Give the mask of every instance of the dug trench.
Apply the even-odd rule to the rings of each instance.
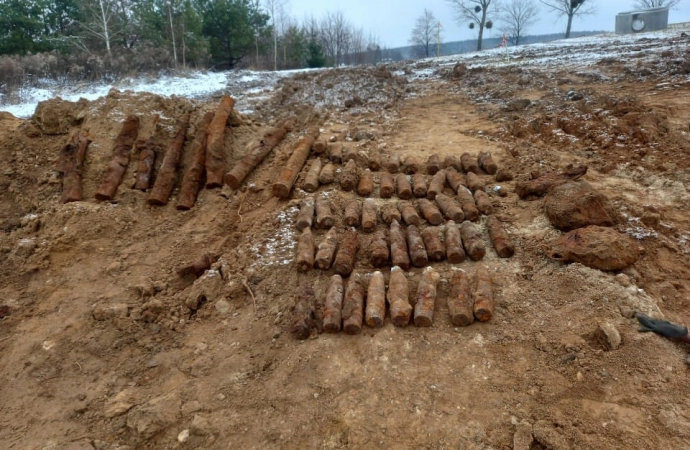
[[[138,448],[465,448],[469,449],[680,448],[689,440],[686,347],[636,330],[635,310],[683,323],[688,316],[687,137],[682,110],[661,109],[658,98],[628,95],[623,108],[610,85],[570,76],[567,82],[543,74],[512,89],[496,89],[488,102],[477,82],[483,76],[497,86],[512,85],[515,74],[500,69],[469,73],[462,78],[400,81],[388,71],[369,69],[365,97],[338,104],[330,113],[294,105],[307,89],[319,89],[326,102],[334,85],[350,83],[363,72],[305,75],[288,82],[254,117],[232,114],[226,126],[224,148],[228,171],[270,130],[292,116],[296,125],[237,188],[202,189],[189,212],[175,209],[182,171],[167,206],[149,206],[147,192],[131,189],[137,164],[131,163],[112,202],[97,201],[94,197],[126,114],[140,116],[140,136],[153,136],[164,149],[177,133],[177,119],[192,114],[180,168],[191,165],[191,146],[204,113],[216,110],[220,99],[198,102],[114,91],[102,100],[77,104],[53,102],[63,119],[50,121],[48,112],[25,122],[3,117],[0,150],[6,168],[1,173],[0,291],[3,317],[0,322],[2,439],[9,448],[133,449]],[[322,302],[334,269],[297,271],[297,216],[310,163],[302,169],[286,201],[273,196],[273,187],[299,140],[315,121],[323,137],[356,148],[352,155],[363,171],[362,155],[414,157],[422,166],[431,154],[460,156],[490,151],[498,166],[516,175],[513,181],[497,182],[494,176],[480,174],[494,210],[516,247],[512,258],[500,258],[491,246],[484,214],[474,223],[486,244],[486,255],[477,261],[430,263],[440,275],[432,327],[394,327],[387,315],[381,328],[364,327],[359,335],[314,333],[310,339],[296,340],[290,332],[296,291],[308,285]],[[564,169],[570,164],[588,166],[580,179],[609,200],[616,218],[613,228],[639,247],[640,257],[626,268],[609,272],[549,258],[550,244],[563,235],[546,217],[543,197],[519,198],[516,185]],[[457,328],[451,323],[448,304],[451,280],[459,267],[469,273],[485,267],[492,277],[495,308],[491,320]],[[61,180],[55,169],[60,150],[75,129],[87,130],[91,139],[82,173],[83,201],[60,204]],[[361,197],[332,183],[316,190],[332,202],[338,234],[343,235],[345,200]],[[370,233],[356,229],[363,242],[354,270],[365,277],[375,270],[364,261],[370,236],[389,227],[380,220]],[[411,292],[416,292],[424,267],[406,270]],[[688,85],[675,89],[674,98],[690,98]],[[321,242],[329,230],[313,227],[314,241]],[[567,91],[583,89],[582,100],[570,100]],[[177,271],[198,260],[200,269]],[[493,195],[500,185],[508,196]],[[390,266],[380,269],[389,281]]]

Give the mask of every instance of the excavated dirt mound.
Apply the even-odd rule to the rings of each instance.
[[[623,72],[622,66],[601,63],[582,71],[469,67],[459,77],[416,77],[404,66],[307,72],[281,81],[278,89],[245,115],[233,114],[227,126],[224,150],[228,169],[241,159],[271,127],[290,117],[296,126],[238,189],[202,190],[194,209],[176,211],[180,174],[168,206],[149,207],[146,193],[131,189],[136,164],[131,163],[112,202],[99,202],[93,197],[112,154],[112,144],[127,114],[141,117],[140,136],[152,136],[162,150],[171,142],[179,116],[192,114],[180,167],[190,166],[190,148],[203,113],[216,110],[219,98],[202,101],[114,91],[100,100],[70,105],[56,99],[44,104],[31,121],[0,116],[0,268],[0,371],[3,423],[0,435],[7,448],[85,449],[186,448],[465,448],[470,449],[683,448],[690,439],[686,346],[638,331],[633,310],[687,324],[690,292],[688,194],[690,145],[688,139],[690,83],[678,83],[680,75],[655,64],[647,78]],[[360,172],[376,150],[386,162],[391,155],[413,156],[422,164],[431,154],[459,156],[490,151],[499,168],[516,175],[514,181],[497,182],[494,176],[478,173],[495,215],[502,221],[517,250],[512,258],[500,258],[492,248],[483,215],[474,224],[487,251],[480,261],[430,263],[440,275],[433,327],[396,328],[387,317],[382,328],[364,328],[359,336],[314,333],[313,338],[298,342],[290,333],[296,288],[310,287],[322,305],[333,269],[298,272],[294,259],[299,232],[294,224],[305,193],[303,169],[287,201],[272,196],[272,188],[308,125],[316,122],[327,139],[354,147]],[[572,163],[590,167],[583,179],[609,200],[620,221],[613,228],[642,249],[639,259],[623,271],[603,272],[578,263],[566,264],[550,259],[547,244],[562,236],[544,214],[544,198],[526,202],[515,194],[515,185],[537,173],[559,172]],[[482,266],[492,276],[495,307],[491,321],[454,328],[449,317],[450,280],[459,268],[473,275]],[[56,165],[61,148],[78,128],[92,136],[83,171],[83,201],[60,205],[61,180]],[[343,191],[337,182],[320,187],[316,193],[332,202],[339,237],[344,234],[343,209],[358,194]],[[369,261],[372,234],[356,229],[361,243],[354,270],[366,280],[375,269]],[[178,275],[177,270],[206,256],[214,256],[201,276]],[[406,270],[413,300],[424,268]],[[381,199],[377,188],[371,196],[381,210],[398,199]],[[317,245],[328,230],[312,229]],[[664,42],[641,43],[644,52]],[[682,51],[674,47],[671,59],[683,59]],[[429,63],[428,74],[446,71]],[[379,217],[376,230],[388,229]],[[336,164],[336,179],[345,164]],[[374,171],[375,186],[382,174]]]

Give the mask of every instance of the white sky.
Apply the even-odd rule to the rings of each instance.
[[[373,31],[383,46],[390,48],[408,45],[408,40],[416,18],[420,16],[425,8],[429,9],[443,25],[443,41],[454,41],[468,39],[476,39],[477,33],[469,29],[464,22],[462,28],[456,24],[452,8],[446,0],[357,0],[335,1],[311,0],[288,0],[288,14],[301,22],[304,18],[312,15],[318,19],[328,11],[341,11],[354,26],[363,28],[366,36]],[[633,10],[634,0],[588,0],[597,6],[597,12],[593,15],[573,19],[573,31],[596,30],[614,31],[616,13]],[[564,33],[567,23],[565,18],[559,18],[535,1],[542,11],[538,22],[529,30],[528,34]],[[681,0],[678,6],[669,13],[669,23],[690,22],[690,0]],[[501,35],[497,28],[489,32],[488,37]]]

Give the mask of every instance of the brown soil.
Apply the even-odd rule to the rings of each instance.
[[[273,125],[294,114],[297,122],[291,134],[238,189],[203,190],[191,212],[176,211],[177,186],[167,207],[148,207],[145,193],[130,189],[136,165],[132,162],[113,203],[96,202],[94,195],[125,115],[136,114],[141,118],[140,136],[156,135],[164,146],[173,138],[176,118],[189,111],[192,125],[219,103],[112,91],[106,98],[83,104],[62,132],[85,128],[93,136],[84,171],[84,201],[59,205],[61,181],[54,167],[68,134],[46,134],[46,117],[23,121],[0,115],[0,353],[1,440],[8,449],[424,448],[513,449],[552,449],[685,448],[690,440],[690,390],[685,345],[638,332],[633,310],[688,324],[690,284],[688,186],[690,179],[690,83],[680,81],[662,65],[650,65],[643,74],[605,61],[585,73],[511,69],[468,69],[457,76],[409,81],[392,74],[403,67],[306,73],[283,81],[277,92],[250,116],[235,116],[227,127],[226,154],[229,168]],[[430,328],[394,328],[387,318],[382,329],[365,328],[361,336],[319,334],[300,342],[289,333],[295,288],[310,284],[322,301],[333,270],[298,273],[293,261],[298,233],[294,227],[304,171],[289,201],[273,198],[271,188],[301,133],[316,120],[327,136],[347,135],[365,150],[377,145],[384,157],[395,152],[425,161],[428,155],[491,152],[497,164],[515,173],[516,181],[504,183],[508,197],[492,196],[493,205],[516,244],[516,256],[502,260],[490,247],[483,260],[458,265],[469,272],[486,265],[494,279],[496,309],[491,321],[457,329],[451,325],[446,302],[453,270],[448,262],[432,264],[441,275],[434,325]],[[643,251],[639,261],[621,272],[604,272],[576,264],[563,264],[547,258],[546,245],[562,235],[543,214],[543,199],[519,200],[513,185],[536,172],[558,171],[571,162],[589,165],[584,179],[608,198],[622,219],[615,229],[634,238]],[[174,270],[208,253],[220,255],[218,262],[197,280],[179,277]],[[319,188],[340,208],[337,226],[343,232],[342,208],[355,195],[331,185]],[[620,347],[611,351],[598,332],[600,323],[614,326],[623,338]],[[362,245],[356,271],[371,274],[367,245],[372,235],[361,232]],[[182,163],[185,168],[196,129],[189,130]],[[423,269],[412,269],[408,276],[415,291]],[[497,184],[492,176],[481,175],[490,193]],[[318,244],[327,230],[313,230]],[[488,244],[483,217],[478,224]]]

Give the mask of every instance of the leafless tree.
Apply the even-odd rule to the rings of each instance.
[[[477,47],[478,51],[482,49],[482,43],[484,28],[488,29],[492,27],[493,21],[488,17],[489,11],[493,5],[494,9],[498,6],[499,0],[446,0],[455,10],[457,23],[463,23],[468,19],[470,22],[470,28],[479,27],[479,31]]]
[[[666,6],[670,8],[674,8],[681,0],[637,0],[634,4],[634,8],[645,9],[655,8],[662,7]]]
[[[274,50],[273,59],[273,70],[276,72],[277,68],[278,40],[279,26],[277,22],[278,19],[285,16],[284,11],[288,0],[264,0],[264,6],[271,18],[272,25]]]
[[[116,14],[115,7],[116,6],[112,0],[94,0],[96,1],[86,3],[85,8],[88,17],[86,21],[80,23],[87,33],[96,38],[102,40],[106,47],[108,56],[112,56],[111,48],[111,44],[114,34],[112,29]]]
[[[349,50],[351,35],[351,26],[341,11],[329,12],[322,18],[320,25],[320,33],[321,43],[324,49],[326,56],[330,57],[336,67],[342,63],[343,56],[348,54]]]
[[[560,15],[564,15],[568,17],[567,27],[565,35],[566,39],[570,37],[573,17],[586,15],[594,13],[595,8],[591,1],[587,0],[539,0],[542,4],[555,11]]]
[[[425,8],[423,14],[417,18],[408,43],[418,47],[421,51],[419,52],[425,57],[431,56],[431,49],[435,40],[436,41],[438,21],[432,12]]]
[[[364,59],[366,47],[364,32],[362,28],[352,28],[350,35],[350,40],[349,53],[350,57],[348,62],[349,64],[360,65],[364,63]]]
[[[533,0],[513,0],[501,8],[499,17],[502,23],[502,31],[506,34],[507,38],[512,44],[516,46],[520,44],[520,40],[524,37],[527,29],[537,21],[538,10]]]

